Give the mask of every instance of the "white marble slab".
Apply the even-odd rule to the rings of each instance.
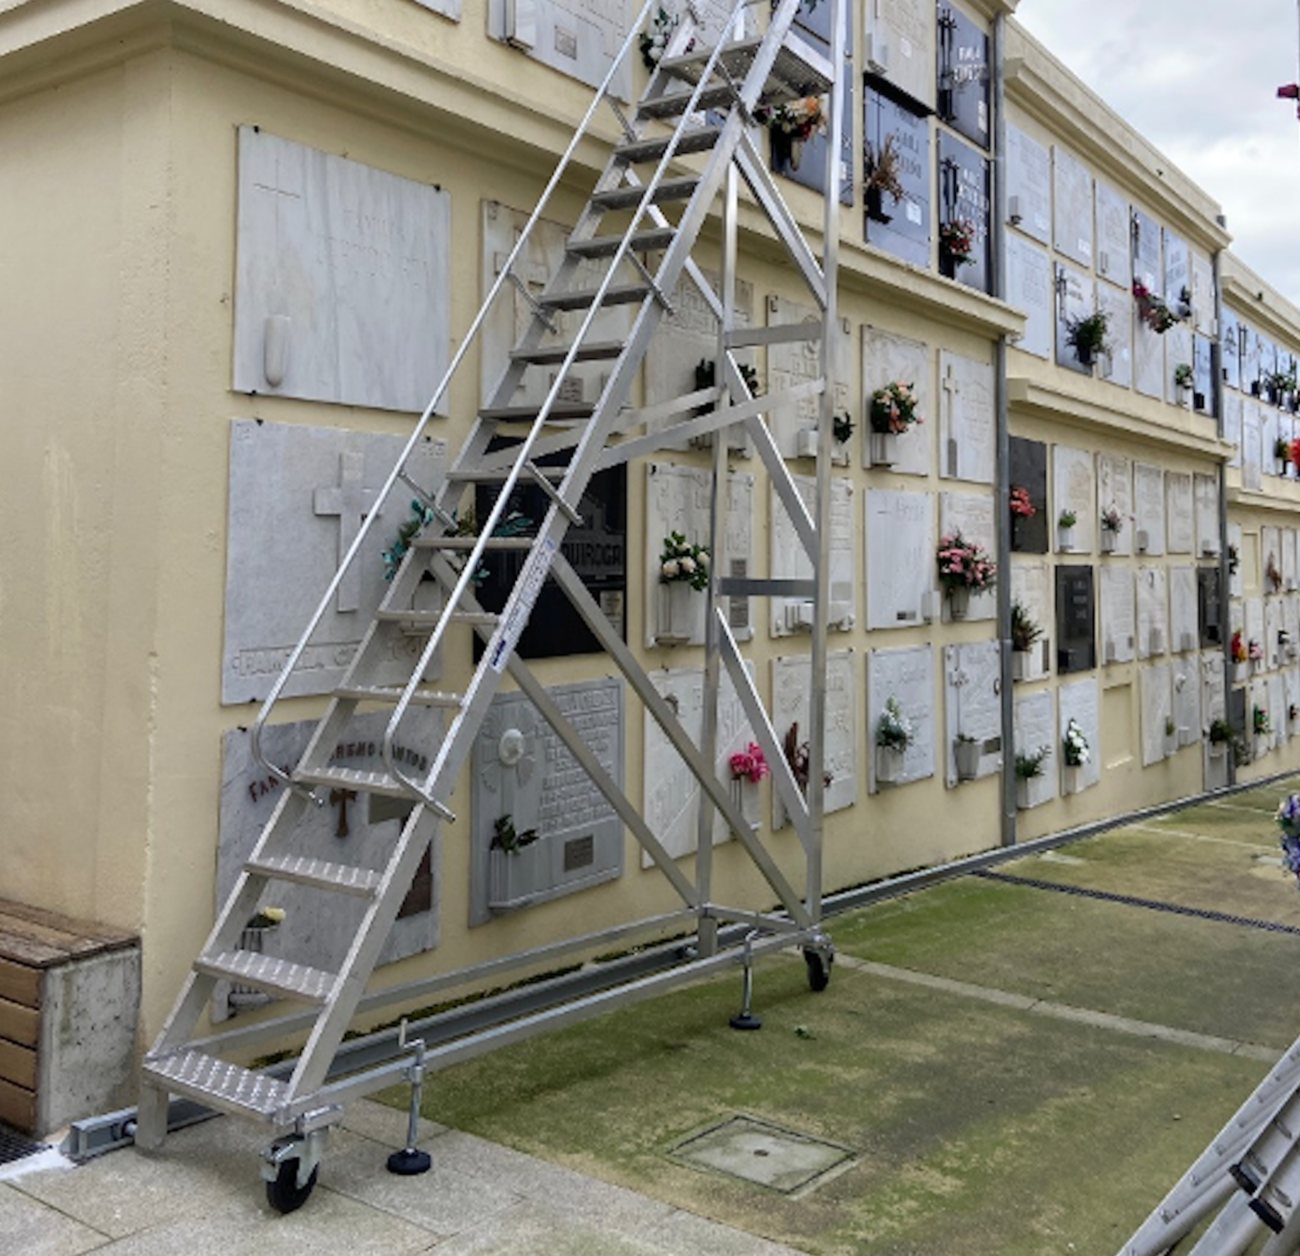
[[[1053,524],[1058,520],[1062,511],[1068,509],[1076,515],[1076,524],[1073,530],[1072,542],[1073,552],[1092,553],[1098,526],[1095,504],[1095,484],[1093,455],[1087,451],[1056,444],[1052,450],[1053,476]]]
[[[1061,145],[1053,145],[1054,221],[1053,240],[1056,250],[1082,265],[1091,268],[1093,264],[1093,191],[1092,178],[1088,168]]]
[[[928,346],[922,342],[865,324],[862,330],[862,362],[863,396],[858,412],[862,417],[858,432],[863,466],[870,466],[868,431],[870,399],[874,392],[895,382],[908,384],[917,400],[917,411],[922,421],[897,437],[897,458],[890,468],[891,474],[930,475],[935,416],[932,355]]]
[[[939,356],[940,395],[939,456],[940,475],[944,478],[960,479],[991,484],[994,479],[996,444],[994,376],[992,366],[941,348]]]
[[[829,573],[829,628],[838,631],[849,631],[855,626],[857,609],[857,569],[854,487],[850,479],[837,477],[831,480],[831,543]],[[769,559],[769,571],[773,579],[812,579],[813,567],[776,492],[772,489],[770,495],[771,521]],[[812,599],[769,598],[770,633],[774,638],[811,630]],[[793,480],[810,513],[815,518],[816,478],[809,476],[793,476]]]
[[[1191,253],[1191,288],[1195,331],[1201,335],[1213,338],[1218,334],[1215,322],[1215,291],[1213,262],[1210,257],[1192,248]]]
[[[853,806],[857,802],[858,744],[857,726],[858,696],[856,658],[852,651],[831,651],[827,658],[826,695],[826,728],[824,746],[824,768],[832,775],[824,796],[824,811],[831,813]],[[809,698],[812,680],[810,658],[806,655],[777,658],[772,659],[772,721],[779,740],[784,741],[790,728],[797,723],[799,743],[809,740]],[[773,790],[773,827],[778,829],[788,823],[784,807]]]
[[[1051,158],[1048,148],[1034,140],[1028,133],[1009,123],[1006,131],[1008,216],[1012,226],[1043,244],[1049,243],[1051,228]]]
[[[868,68],[882,75],[908,95],[932,109],[935,103],[936,78],[935,69],[935,15],[933,7],[925,0],[880,0],[864,9],[866,30],[864,54]]]
[[[1282,558],[1282,533],[1280,527],[1270,526],[1263,526],[1260,535],[1260,567],[1257,584],[1268,595],[1272,595],[1280,591],[1284,586],[1284,578],[1281,566]]]
[[[937,730],[934,712],[935,683],[933,650],[929,644],[913,647],[869,651],[867,657],[866,712],[867,728],[869,792],[874,793],[881,787],[876,778],[875,736],[881,713],[888,698],[895,697],[905,716],[912,724],[913,740],[905,752],[901,777],[895,785],[932,777],[935,773],[935,749]]]
[[[515,51],[592,87],[598,87],[605,78],[627,34],[627,25],[635,10],[616,3],[584,3],[579,0],[487,0],[488,36],[509,44]],[[625,63],[616,74],[610,89],[617,99],[628,100],[631,88],[631,66]]]
[[[1056,735],[1056,721],[1052,691],[1041,691],[1018,697],[1015,704],[1015,754],[1030,755],[1045,747],[1049,753],[1043,764],[1043,774],[1016,784],[1021,806],[1026,809],[1041,805],[1054,799],[1058,793],[1058,778],[1057,763],[1061,756],[1059,740]]]
[[[1284,643],[1281,639],[1285,629],[1285,607],[1283,598],[1274,597],[1265,600],[1265,623],[1263,645],[1267,665],[1271,668],[1280,668],[1286,661],[1284,655]]]
[[[1058,747],[1062,744],[1070,720],[1077,721],[1089,745],[1089,762],[1080,767],[1072,770],[1066,768],[1063,753],[1059,754],[1057,762],[1062,774],[1062,793],[1070,792],[1072,777],[1077,791],[1096,785],[1100,781],[1101,751],[1098,683],[1095,676],[1060,685],[1058,692]]]
[[[1177,654],[1197,650],[1199,646],[1197,568],[1187,566],[1173,566],[1168,569],[1170,596],[1170,649]]]
[[[1136,574],[1137,635],[1136,642],[1137,658],[1144,659],[1159,656],[1169,652],[1169,605],[1167,573],[1165,567],[1141,567]]]
[[[1140,669],[1140,682],[1142,753],[1143,766],[1147,767],[1164,759],[1167,752],[1166,721],[1173,719],[1172,704],[1171,671],[1168,663],[1158,663]]]
[[[1127,198],[1105,181],[1098,179],[1096,183],[1097,271],[1099,276],[1120,287],[1130,308],[1133,303],[1131,293],[1132,272],[1131,259],[1131,220]]]
[[[1262,486],[1262,470],[1264,463],[1262,444],[1262,431],[1261,408],[1253,399],[1247,398],[1243,400],[1242,435],[1242,484],[1244,488],[1258,492]]]
[[[983,746],[978,775],[987,775],[1000,769],[1002,761],[1000,688],[1001,688],[999,642],[989,641],[944,647],[945,714],[948,737],[946,743],[946,779],[949,786],[958,784],[954,745],[958,734],[972,738]]]
[[[1054,321],[1052,295],[1052,267],[1048,252],[1010,232],[1006,238],[1006,290],[1008,302],[1026,315],[1024,331],[1012,341],[1016,348],[1045,360],[1052,357]]]
[[[1136,462],[1133,466],[1135,510],[1135,534],[1134,541],[1136,550],[1149,556],[1163,555],[1165,551],[1165,499],[1164,472],[1158,465]]]
[[[1122,520],[1122,527],[1116,538],[1112,553],[1123,556],[1132,554],[1134,543],[1134,512],[1132,467],[1128,459],[1118,455],[1098,453],[1096,457],[1097,469],[1097,506],[1099,528],[1101,514],[1113,508],[1118,510]]]
[[[1134,319],[1134,352],[1133,387],[1140,395],[1160,399],[1164,397],[1165,363],[1165,341],[1163,336],[1155,332],[1139,319]]]
[[[1177,728],[1176,737],[1179,747],[1196,744],[1201,738],[1202,723],[1201,708],[1202,687],[1195,656],[1190,655],[1173,660],[1171,664],[1173,718]]]
[[[867,628],[914,627],[933,618],[937,585],[936,539],[933,495],[922,493],[869,489],[865,492]]]
[[[1166,543],[1169,554],[1189,554],[1193,552],[1195,537],[1193,483],[1192,474],[1168,471],[1165,477],[1167,508],[1167,530]]]
[[[1232,391],[1225,391],[1223,398],[1224,414],[1224,428],[1223,439],[1236,448],[1227,464],[1232,467],[1242,467],[1243,426],[1243,399],[1239,393]]]
[[[1011,573],[1011,592],[1013,604],[1018,602],[1043,630],[1043,634],[1024,655],[1025,674],[1022,678],[1027,680],[1038,679],[1050,674],[1054,653],[1053,646],[1054,594],[1051,582],[1051,569],[1045,560],[1017,558],[1013,559]]]
[[[1099,367],[1099,375],[1115,386],[1126,389],[1132,387],[1134,366],[1133,355],[1134,304],[1129,290],[1097,284],[1097,304],[1100,311],[1106,314],[1108,321],[1107,328],[1108,352],[1102,357]]]
[[[1128,566],[1103,566],[1100,572],[1101,637],[1100,661],[1105,664],[1130,663],[1135,656],[1135,640],[1137,631],[1134,578]]]
[[[991,496],[957,493],[940,493],[939,536],[950,536],[959,531],[966,540],[979,543],[991,555],[996,553],[996,528],[994,502]],[[966,619],[972,621],[996,618],[996,589],[989,589],[984,591],[971,593]]]
[[[822,343],[820,335],[811,339],[770,345],[767,354],[767,390],[773,397],[781,391],[822,377]],[[774,440],[783,457],[789,459],[799,457],[799,434],[803,429],[818,427],[821,401],[819,397],[809,396],[795,403],[774,404],[768,415]],[[820,325],[820,317],[813,307],[771,295],[767,301],[768,326],[775,328],[808,325],[814,328]],[[845,378],[835,384],[834,409],[838,413],[853,407],[853,390]],[[840,363],[851,363],[852,347],[852,332],[846,320],[838,324]]]

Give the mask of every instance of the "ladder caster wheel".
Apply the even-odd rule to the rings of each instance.
[[[279,1213],[288,1214],[302,1207],[311,1195],[317,1180],[317,1167],[313,1169],[305,1184],[299,1186],[297,1182],[299,1159],[286,1159],[279,1165],[275,1178],[265,1181],[268,1204]]]
[[[807,966],[809,986],[813,992],[820,992],[826,989],[830,981],[833,956],[811,948],[806,948],[803,952],[805,962]]]

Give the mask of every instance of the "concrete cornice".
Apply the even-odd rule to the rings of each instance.
[[[1300,485],[1278,481],[1279,487],[1286,491],[1282,494],[1247,489],[1239,484],[1229,484],[1226,489],[1226,499],[1229,504],[1251,509],[1281,513],[1293,519],[1300,510]]]
[[[1217,221],[1222,207],[1178,169],[1016,23],[1008,25],[1005,84],[1008,100],[1021,107],[1075,152],[1199,248],[1212,253],[1228,247],[1231,236]]]
[[[1198,431],[1194,425],[1208,429],[1212,421],[1183,411],[1186,425],[1177,427],[1140,415],[1115,410],[1059,386],[1020,376],[1010,376],[1007,383],[1008,397],[1012,413],[1041,418],[1090,430],[1093,434],[1108,433],[1126,441],[1133,441],[1167,451],[1174,450],[1216,462],[1227,462],[1236,448],[1208,430]]]
[[[1010,17],[1014,14],[1021,0],[957,0],[959,7],[964,8],[991,22],[1000,16]]]
[[[1280,294],[1231,252],[1224,254],[1221,272],[1222,300],[1239,316],[1285,344],[1292,353],[1300,343],[1300,309]]]

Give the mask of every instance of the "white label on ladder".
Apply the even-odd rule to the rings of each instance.
[[[555,540],[547,538],[542,544],[544,560],[534,563],[519,591],[519,597],[498,630],[489,655],[491,668],[498,673],[502,672],[547,578],[556,546]]]

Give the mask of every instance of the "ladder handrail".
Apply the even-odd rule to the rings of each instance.
[[[646,0],[611,64],[552,174],[538,202],[443,375],[361,525],[307,625],[281,669],[251,728],[251,744],[255,760],[286,786],[301,790],[290,774],[271,761],[262,750],[262,732],[291,677],[330,606],[345,575],[356,558],[374,523],[454,378],[481,331],[494,304],[575,155],[610,88],[653,9],[663,0]],[[750,0],[738,0],[731,20]],[[468,561],[465,570],[475,570]]]

